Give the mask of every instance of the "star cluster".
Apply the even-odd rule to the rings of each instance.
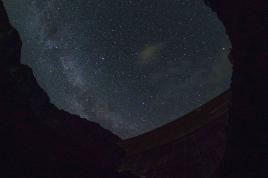
[[[13,24],[20,31],[23,41],[23,62],[31,66],[40,84],[46,91],[54,104],[63,109],[99,123],[124,138],[135,136],[160,126],[177,118],[203,104],[228,88],[231,70],[227,58],[229,51],[230,44],[222,26],[214,13],[206,6],[202,0],[136,0],[80,0],[67,1],[61,0],[23,0],[4,0]]]

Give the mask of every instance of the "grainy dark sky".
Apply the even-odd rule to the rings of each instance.
[[[214,14],[204,4],[201,0],[49,0],[3,0],[8,10],[12,23],[20,31],[23,41],[23,62],[31,66],[40,84],[47,92],[54,104],[63,109],[99,123],[124,138],[135,136],[160,126],[177,118],[203,104],[228,88],[231,70],[227,58],[228,51],[230,44],[222,26]]]

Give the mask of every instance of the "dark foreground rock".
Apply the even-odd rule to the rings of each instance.
[[[117,170],[124,152],[117,144],[121,139],[109,131],[104,129],[97,124],[60,110],[50,103],[48,96],[38,85],[30,68],[20,63],[20,51],[22,43],[19,34],[10,24],[4,8],[0,1],[0,143],[0,177],[32,178],[43,177],[58,177],[63,178],[67,177],[74,178],[86,177],[95,178],[106,178],[119,177]]]
[[[213,178],[268,178],[268,170],[268,58],[268,0],[205,0],[223,23],[232,43],[232,49],[229,57],[233,65],[233,73],[231,89],[232,97],[229,112],[228,95],[223,95],[191,114],[185,119],[181,119],[149,133],[123,142],[116,136],[96,124],[58,109],[50,103],[46,93],[40,88],[35,79],[30,68],[20,63],[20,55],[21,43],[18,32],[11,27],[2,4],[0,4],[0,139],[1,143],[0,150],[0,177],[73,177],[78,178],[82,177],[103,178],[127,178],[134,177],[129,171],[148,177],[194,178],[207,178],[213,176]],[[119,171],[128,171],[120,174],[117,170],[124,153],[117,143],[120,143],[127,152]],[[227,137],[224,129],[227,124]]]
[[[232,44],[231,52],[229,56],[230,60],[233,64],[233,72],[231,90],[230,106],[224,104],[224,97],[218,97],[220,103],[213,103],[203,107],[189,115],[183,120],[179,119],[161,128],[141,136],[122,142],[128,153],[122,166],[122,170],[133,170],[148,177],[161,178],[206,178],[210,177],[215,178],[268,178],[268,67],[268,0],[203,0],[216,14],[223,24]],[[194,127],[200,123],[205,124],[195,131]],[[208,123],[206,123],[209,117],[214,118]],[[223,112],[218,108],[225,108]],[[225,134],[225,125],[227,129],[227,134]],[[223,147],[226,143],[226,149]]]
[[[221,165],[219,175],[221,177],[226,177],[261,178],[268,177],[268,89],[268,0],[206,0],[207,4],[216,12],[219,18],[223,23],[227,33],[232,43],[232,49],[229,57],[233,65],[233,72],[231,88],[232,92],[232,107],[231,105],[228,133],[227,146],[224,158]]]

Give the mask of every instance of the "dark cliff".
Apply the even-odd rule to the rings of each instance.
[[[116,171],[124,152],[116,143],[120,142],[127,152],[120,170],[134,172],[148,177],[195,178],[268,178],[268,148],[267,144],[268,138],[268,110],[267,106],[268,94],[268,2],[264,0],[205,0],[206,4],[216,13],[225,26],[228,35],[232,43],[232,49],[229,57],[233,65],[233,73],[231,89],[232,95],[230,99],[230,93],[226,93],[190,114],[161,128],[146,134],[123,142],[116,136],[96,124],[59,110],[51,104],[45,92],[40,88],[35,79],[30,68],[20,63],[20,49],[22,44],[18,33],[10,24],[2,4],[0,6],[0,131],[1,145],[0,149],[1,177],[106,177],[110,178],[117,177],[131,177],[127,173],[119,175]],[[227,125],[227,135],[224,133]]]
[[[268,119],[268,109],[267,105],[268,97],[268,0],[206,0],[207,4],[216,12],[219,18],[223,23],[227,33],[232,43],[232,49],[229,57],[233,65],[233,72],[231,88],[232,92],[232,105],[230,109],[230,116],[228,130],[228,138],[226,152],[219,171],[221,177],[268,177]]]
[[[148,177],[197,178],[264,178],[268,177],[268,107],[267,103],[268,99],[268,0],[205,0],[204,1],[216,14],[225,26],[226,32],[229,37],[232,44],[232,48],[229,57],[230,61],[233,65],[233,71],[231,89],[232,96],[228,99],[223,96],[216,98],[216,103],[213,101],[186,116],[161,128],[146,134],[123,142],[122,144],[128,152],[127,156],[122,167],[123,170],[132,170],[140,174],[144,174]],[[230,101],[231,105],[224,101]],[[217,108],[214,113],[213,108]]]
[[[30,68],[20,63],[20,51],[22,44],[19,34],[10,24],[4,8],[0,1],[0,138],[1,142],[0,151],[0,177],[78,177],[90,177],[94,178],[111,177],[119,177],[116,170],[124,153],[122,149],[116,144],[122,140],[109,131],[104,129],[97,124],[70,114],[64,111],[58,109],[50,102],[46,93],[41,89],[36,81]]]

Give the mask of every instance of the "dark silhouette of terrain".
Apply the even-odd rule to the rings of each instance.
[[[232,49],[229,57],[233,65],[233,73],[231,89],[195,111],[167,125],[146,134],[124,141],[109,131],[104,129],[97,124],[60,110],[50,103],[48,96],[38,85],[30,68],[20,63],[20,51],[22,44],[18,32],[10,24],[3,5],[0,0],[0,142],[0,177],[32,178],[38,177],[103,178],[127,178],[136,177],[128,172],[148,177],[167,178],[268,178],[268,172],[268,133],[268,110],[267,106],[268,94],[268,2],[264,0],[205,0],[223,23],[232,43]]]
[[[29,178],[45,177],[76,178],[88,177],[97,178],[108,177],[120,177],[116,170],[117,170],[124,152],[117,144],[121,139],[109,131],[104,129],[97,124],[70,114],[57,108],[51,104],[47,95],[38,85],[30,68],[20,63],[20,52],[22,44],[19,34],[10,24],[5,10],[1,1],[0,4],[0,138],[1,142],[0,149],[0,177]]]
[[[125,141],[122,144],[128,152],[127,156],[122,167],[123,170],[133,170],[149,177],[196,178],[268,178],[268,107],[267,103],[268,99],[268,0],[205,0],[205,2],[217,15],[224,25],[232,44],[232,49],[229,56],[230,61],[233,65],[233,71],[231,89],[232,96],[230,99],[230,106],[224,101],[228,101],[224,95],[217,98],[216,103],[213,101],[200,108],[200,112],[196,111],[184,118],[171,123],[161,128],[136,138]],[[199,129],[193,129],[198,125]],[[208,122],[209,117],[213,118]]]
[[[232,105],[230,109],[230,116],[228,130],[228,138],[226,152],[219,171],[220,177],[240,177],[261,178],[268,177],[268,109],[267,105],[268,97],[268,0],[206,0],[207,4],[216,12],[219,18],[223,23],[226,29],[226,32],[232,43],[232,50],[229,56],[233,65],[233,72],[231,88],[232,92]]]

